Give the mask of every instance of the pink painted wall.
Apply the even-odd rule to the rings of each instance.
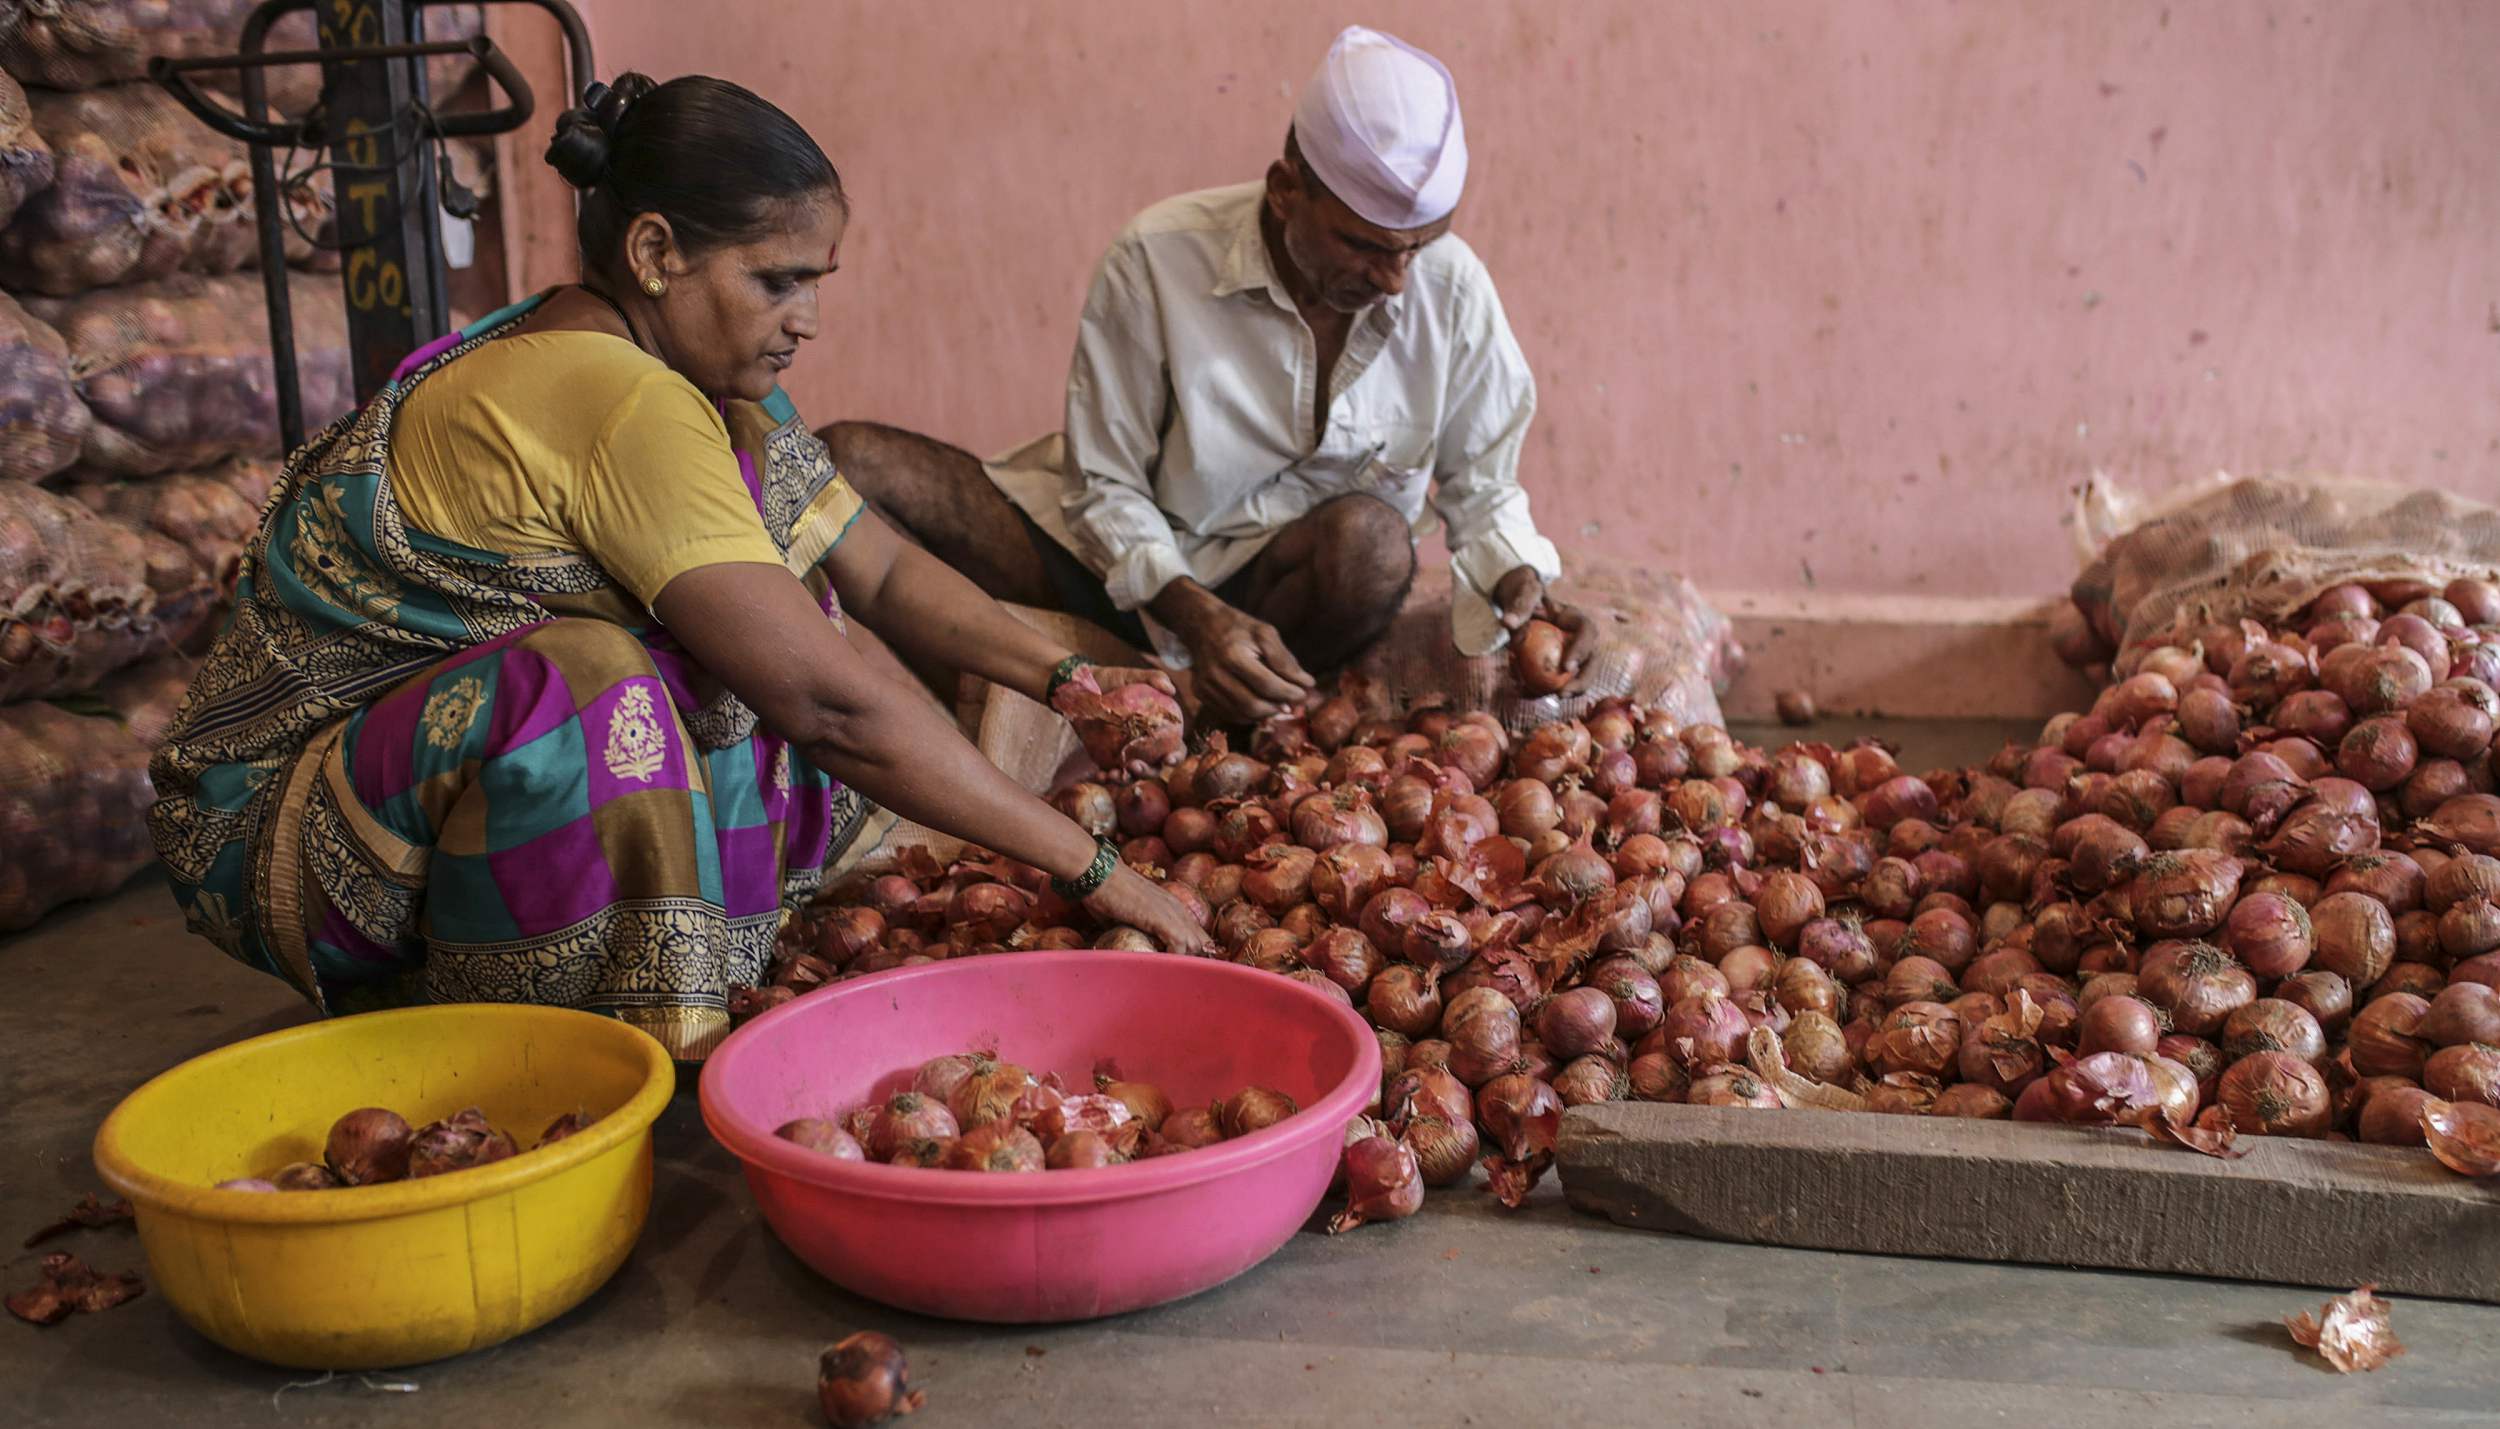
[[[2076,564],[2062,523],[2071,490],[2097,468],[2154,487],[2213,470],[2341,469],[2500,495],[2500,83],[2500,7],[2468,0],[2289,3],[1939,3],[1935,0],[1262,3],[872,3],[868,0],[586,0],[604,71],[713,72],[754,86],[805,121],[843,169],[857,209],[843,274],[828,288],[829,333],[791,375],[804,411],[914,425],[988,452],[1055,425],[1076,310],[1099,249],[1133,211],[1166,193],[1255,177],[1279,144],[1295,94],[1337,26],[1358,17],[1435,50],[1459,77],[1475,158],[1459,229],[1491,265],[1543,392],[1525,471],[1543,525],[1561,541],[1682,567],[1709,588],[2016,596],[2061,589]],[[562,192],[542,188],[517,224],[524,279],[553,280],[571,263]]]

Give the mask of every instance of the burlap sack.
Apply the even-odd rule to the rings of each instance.
[[[78,396],[69,370],[67,347],[57,333],[6,295],[0,292],[0,478],[37,482],[73,463],[92,425],[92,416]]]
[[[2099,528],[2108,538],[2072,585],[2072,599],[2094,630],[2117,649],[2154,642],[2215,622],[2280,619],[2340,582],[2418,578],[2442,584],[2455,578],[2500,576],[2500,510],[2450,493],[2366,480],[2327,477],[2226,480],[2200,485],[2165,503],[2139,509],[2101,483],[2085,491],[2077,529]]]
[[[1558,597],[1584,608],[1601,623],[1602,641],[1586,691],[1574,696],[1525,697],[1516,684],[1508,650],[1468,660],[1451,646],[1449,569],[1442,565],[1419,572],[1414,589],[1385,637],[1353,664],[1374,715],[1389,717],[1427,694],[1446,694],[1455,710],[1490,710],[1513,731],[1583,714],[1602,698],[1627,695],[1684,723],[1723,721],[1717,697],[1744,660],[1729,623],[1684,577],[1619,559],[1566,553]]]
[[[95,419],[81,452],[81,463],[103,474],[148,475],[208,466],[232,456],[270,456],[280,445],[265,301],[258,276],[210,278],[179,275],[159,282],[100,291],[72,299],[30,299],[27,307],[57,330],[67,345],[77,390]],[[305,273],[291,277],[297,357],[308,429],[317,429],[354,405],[342,292],[333,280]]]

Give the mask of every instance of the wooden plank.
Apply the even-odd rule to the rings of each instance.
[[[2132,1270],[2346,1289],[2372,1281],[2388,1292],[2500,1303],[2500,1185],[2449,1174],[2422,1150],[2248,1137],[2249,1155],[2227,1162],[2154,1141],[2139,1131],[1844,1113],[1618,1103],[1570,1110],[1563,1122],[1557,1164],[1569,1202],[1623,1225],[1729,1241],[1886,1254]]]

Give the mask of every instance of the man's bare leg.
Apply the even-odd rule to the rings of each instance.
[[[1019,512],[991,481],[978,460],[961,449],[922,435],[875,423],[839,422],[820,430],[835,463],[853,487],[888,523],[1001,601],[1055,610],[1060,603]]]
[[[1416,568],[1413,539],[1405,516],[1374,496],[1352,494],[1334,498],[1287,525],[1253,562],[1242,609],[1276,627],[1286,644],[1308,670],[1319,674],[1349,662],[1385,634],[1411,587]]]

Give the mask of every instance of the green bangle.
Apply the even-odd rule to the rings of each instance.
[[[1081,903],[1099,890],[1117,868],[1119,859],[1116,849],[1106,840],[1098,840],[1097,853],[1085,871],[1073,879],[1052,878],[1050,887],[1056,895],[1070,902]]]
[[[1061,689],[1079,670],[1093,667],[1093,661],[1080,654],[1070,654],[1054,666],[1046,684],[1045,704],[1054,702]]]

